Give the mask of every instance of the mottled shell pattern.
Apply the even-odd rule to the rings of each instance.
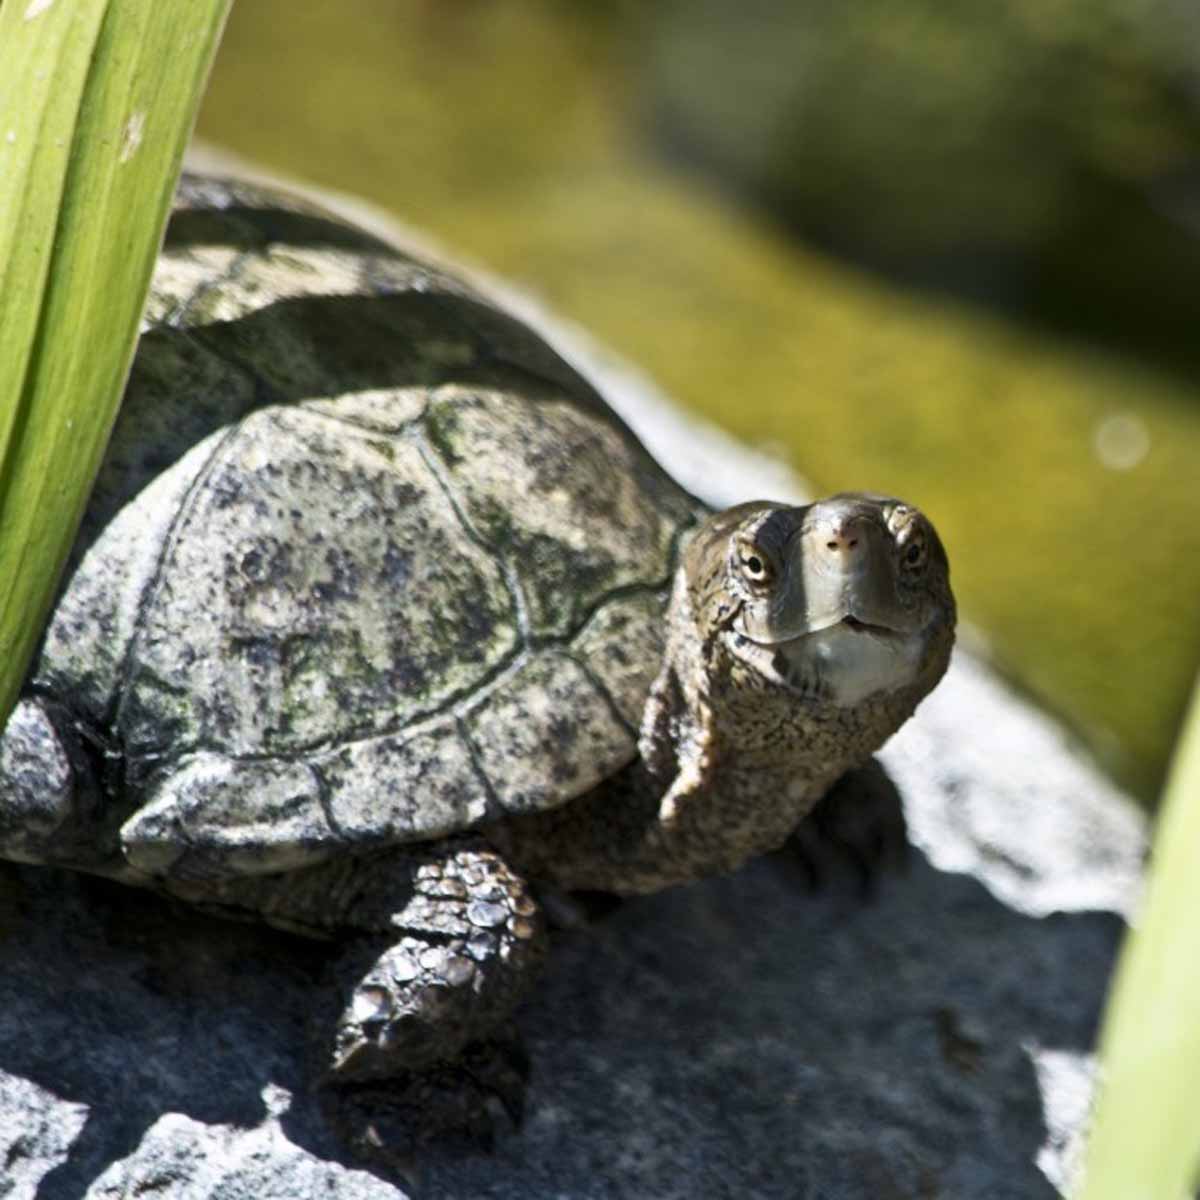
[[[455,278],[287,196],[240,184],[186,177],[177,198],[124,403],[35,672],[33,688],[66,704],[106,752],[105,790],[152,840],[202,808],[209,827],[228,809],[231,825],[295,832],[319,858],[349,848],[432,838],[500,814],[552,808],[583,792],[633,758],[642,704],[662,657],[663,609],[685,530],[703,515],[698,503],[670,480],[589,385],[532,332]]]

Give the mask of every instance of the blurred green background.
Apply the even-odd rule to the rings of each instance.
[[[529,288],[650,372],[679,402],[786,458],[822,491],[858,487],[895,492],[926,507],[943,531],[964,612],[986,633],[996,663],[1078,730],[1111,773],[1148,801],[1156,794],[1200,651],[1200,8],[1189,0],[864,0],[849,6],[814,0],[664,0],[341,0],[337,5],[243,0],[234,9],[199,126],[200,136],[283,171],[371,199],[473,259]]]

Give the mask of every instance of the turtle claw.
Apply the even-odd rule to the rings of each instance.
[[[525,1090],[530,1071],[528,1058],[515,1033],[470,1044],[457,1062],[437,1064],[421,1071],[367,1083],[330,1083],[324,1087],[323,1106],[330,1122],[354,1156],[407,1178],[422,1153],[440,1147],[460,1153],[490,1154],[495,1152],[498,1127],[508,1121],[514,1130],[522,1127],[525,1111]]]
[[[515,1130],[523,1126],[525,1114],[525,1092],[531,1073],[529,1056],[515,1031],[506,1031],[495,1037],[469,1046],[463,1058],[462,1066],[476,1086],[502,1109]]]

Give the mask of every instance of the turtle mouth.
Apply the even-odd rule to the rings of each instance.
[[[905,636],[899,631],[884,625],[865,621],[850,614],[814,629],[805,629],[788,636],[767,637],[761,636],[756,637],[738,630],[739,639],[761,646],[781,648],[789,646],[798,647],[809,639],[818,639],[834,630],[844,628],[860,635],[867,635],[878,638],[895,639]]]
[[[897,631],[887,626],[863,621],[853,616],[849,615],[842,619],[841,625],[857,633],[871,634],[875,636],[892,637],[897,636]]]
[[[821,627],[765,643],[735,632],[731,651],[753,669],[772,682],[784,686],[806,703],[831,705],[842,708],[856,705],[871,695],[908,686],[915,679],[924,651],[924,638],[846,614]]]

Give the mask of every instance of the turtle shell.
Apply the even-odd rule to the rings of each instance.
[[[129,841],[169,846],[195,828],[238,830],[258,870],[293,866],[347,846],[430,839],[502,814],[555,807],[590,788],[633,758],[642,704],[662,656],[664,604],[683,533],[702,508],[663,472],[593,388],[531,331],[453,276],[288,196],[241,184],[185,176],[167,233],[124,403],[36,666],[33,689],[70,708],[108,750]]]

